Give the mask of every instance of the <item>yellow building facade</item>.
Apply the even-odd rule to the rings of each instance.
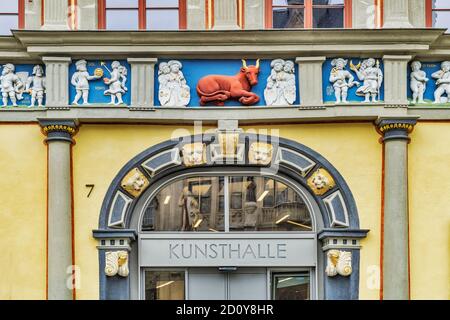
[[[385,2],[383,10],[374,4],[374,12],[385,15],[362,17],[363,1],[342,1],[342,25],[329,29],[268,29],[268,24],[295,23],[282,17],[284,11],[292,13],[291,4],[277,5],[270,1],[241,1],[231,4],[217,0],[215,12],[194,1],[178,1],[176,7],[180,31],[113,30],[113,12],[124,8],[110,6],[108,1],[83,1],[71,10],[79,15],[66,23],[66,6],[18,1],[18,28],[0,39],[2,106],[0,110],[0,176],[3,186],[0,196],[0,242],[4,253],[0,263],[0,299],[69,299],[84,300],[145,299],[150,300],[195,299],[299,299],[413,299],[448,299],[450,295],[450,214],[448,209],[450,189],[450,91],[447,83],[450,42],[444,29],[426,27],[426,8],[418,1]],[[306,27],[315,6],[307,0],[303,6]],[[44,13],[41,28],[37,20],[41,6]],[[338,19],[327,13],[322,23]],[[246,15],[254,9],[254,19]],[[371,19],[372,28],[363,24]]]

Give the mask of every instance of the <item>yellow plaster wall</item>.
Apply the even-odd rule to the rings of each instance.
[[[409,146],[409,200],[410,244],[411,299],[450,299],[450,182],[450,123],[429,123],[419,122],[412,135],[412,142]]]
[[[380,236],[381,188],[382,156],[382,146],[379,142],[379,137],[372,123],[337,123],[333,124],[307,124],[272,126],[271,130],[264,132],[265,127],[246,127],[245,130],[254,129],[262,134],[276,135],[302,143],[324,156],[341,174],[348,184],[354,196],[360,217],[360,225],[362,229],[370,229],[368,236],[362,243],[360,273],[360,299],[379,299]]]
[[[148,147],[168,139],[178,127],[141,125],[83,125],[76,137],[77,143],[73,149],[74,169],[75,236],[76,264],[81,268],[81,286],[77,291],[77,299],[98,299],[98,266],[97,243],[92,237],[92,230],[97,228],[99,214],[103,198],[111,181],[122,167],[133,157]],[[372,230],[362,244],[360,294],[361,299],[379,299],[379,291],[377,282],[380,256],[380,203],[381,181],[381,146],[378,142],[379,137],[371,123],[348,123],[346,124],[320,124],[286,125],[278,126],[280,136],[300,142],[322,154],[341,172],[353,192],[360,214],[361,227]],[[88,189],[85,184],[95,184],[91,197],[87,198]],[[242,127],[246,129],[264,129],[264,127]],[[263,134],[278,134],[275,132],[261,132]],[[183,135],[182,131],[176,135]]]
[[[0,265],[0,300],[13,299],[46,299],[46,193],[47,171],[47,149],[43,142],[44,138],[38,125],[5,125],[0,125],[0,250],[1,254]]]
[[[77,299],[99,299],[98,253],[96,247],[97,243],[92,237],[92,230],[97,229],[100,209],[108,187],[121,168],[130,160],[138,154],[151,146],[170,139],[172,135],[181,136],[192,134],[194,129],[188,127],[156,125],[82,125],[75,138],[76,144],[73,149],[74,210],[75,232],[75,263],[80,267],[80,288],[76,290]],[[94,184],[95,186],[91,195],[87,197],[89,190],[85,184]]]

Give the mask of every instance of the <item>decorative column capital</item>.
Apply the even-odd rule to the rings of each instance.
[[[74,143],[74,140],[71,138],[77,133],[78,127],[78,120],[61,120],[43,119],[38,121],[42,129],[42,133],[47,136],[45,141],[46,143],[54,141],[64,141]]]
[[[127,61],[131,64],[140,64],[138,63],[145,64],[153,64],[153,65],[157,63],[158,59],[156,58],[128,58]]]
[[[391,140],[405,140],[410,141],[409,135],[413,130],[417,122],[418,117],[414,117],[410,118],[390,119],[385,119],[381,118],[376,121],[377,129],[379,133],[383,136],[383,142]]]

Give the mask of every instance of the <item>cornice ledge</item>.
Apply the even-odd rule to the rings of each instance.
[[[83,45],[88,46],[117,45],[123,46],[132,45],[178,45],[209,46],[238,45],[253,45],[264,44],[271,45],[304,44],[350,44],[401,43],[431,45],[446,31],[442,29],[325,29],[320,30],[267,30],[191,31],[108,31],[101,30],[85,31],[20,30],[14,30],[12,35],[26,47],[31,46]]]

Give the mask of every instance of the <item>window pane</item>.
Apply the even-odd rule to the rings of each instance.
[[[177,181],[163,188],[153,199],[146,209],[143,219],[142,231],[180,231],[184,232],[195,231],[224,231],[224,218],[223,203],[224,189],[223,178],[213,177],[195,177]]]
[[[3,0],[1,1],[0,2],[0,13],[18,13],[18,0]],[[1,19],[4,17],[0,18]]]
[[[273,6],[279,6],[296,5],[304,5],[304,0],[273,0]]]
[[[106,29],[111,30],[134,30],[138,29],[138,10],[106,10]]]
[[[273,300],[310,300],[310,278],[309,273],[305,272],[304,273],[292,274],[274,274],[272,284],[273,282]]]
[[[449,28],[450,26],[450,11],[434,11],[433,14],[433,26],[437,28]]]
[[[344,0],[313,0],[313,5],[342,5],[344,4]]]
[[[433,8],[438,9],[445,9],[450,8],[450,1],[448,0],[433,0]]]
[[[106,0],[106,8],[138,8],[138,0]]]
[[[344,8],[313,8],[313,28],[343,28],[344,24]]]
[[[273,28],[304,28],[304,9],[290,8],[273,8]]]
[[[0,35],[10,35],[11,33],[10,29],[18,29],[18,16],[16,15],[0,15]]]
[[[230,231],[312,231],[312,226],[311,219],[306,205],[303,200],[293,189],[282,183],[269,178],[248,176],[249,177],[230,177],[230,183],[229,187],[230,197]]]
[[[184,300],[185,294],[185,275],[184,271],[145,271],[145,300]]]
[[[179,23],[178,10],[168,9],[169,10],[163,9],[154,10],[148,9],[147,12],[147,29],[152,30],[179,30]]]
[[[153,7],[151,8],[158,7],[174,7],[178,8],[179,2],[178,0],[147,0],[147,8]]]

